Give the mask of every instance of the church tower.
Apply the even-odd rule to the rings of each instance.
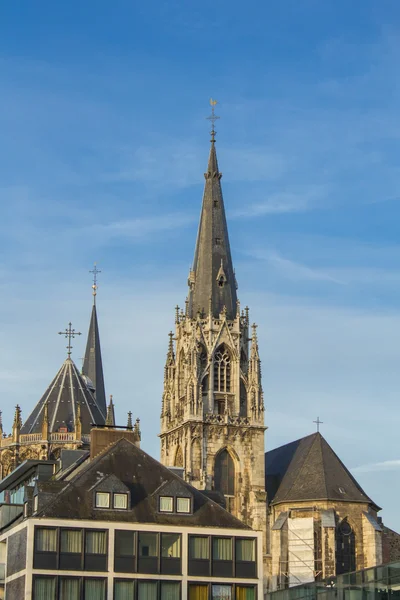
[[[212,101],[212,117],[211,145],[206,174],[202,208],[193,264],[188,281],[189,291],[184,310],[176,308],[175,323],[175,335],[170,335],[164,378],[161,419],[161,463],[183,468],[185,479],[199,489],[223,495],[230,512],[257,530],[266,531],[266,503],[264,461],[264,409],[256,326],[250,325],[248,308],[241,312],[237,294],[237,285],[231,256],[221,184],[221,176],[217,160],[214,123],[216,118]]]

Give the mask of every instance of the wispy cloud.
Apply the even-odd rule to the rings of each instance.
[[[230,215],[235,218],[241,218],[246,217],[250,218],[268,215],[303,212],[317,207],[321,207],[321,202],[326,199],[328,191],[328,187],[324,185],[319,186],[311,186],[302,190],[281,192],[273,193],[263,201],[247,204],[244,208],[233,210]]]
[[[387,471],[396,470],[400,469],[400,459],[394,459],[392,460],[388,460],[380,462],[371,463],[359,466],[352,469],[352,473],[366,473],[383,471]]]

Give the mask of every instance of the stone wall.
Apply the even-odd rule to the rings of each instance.
[[[26,568],[26,557],[27,535],[27,528],[25,528],[20,531],[10,536],[7,543],[7,577],[8,577]],[[17,598],[20,596],[8,596],[12,598]]]

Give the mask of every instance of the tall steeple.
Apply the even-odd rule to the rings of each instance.
[[[202,315],[208,313],[211,304],[213,316],[217,318],[226,306],[226,315],[229,320],[235,318],[237,308],[236,283],[232,261],[221,184],[222,175],[219,171],[216,151],[214,122],[217,117],[214,114],[214,107],[212,103],[212,115],[210,119],[213,124],[211,134],[211,145],[205,179],[205,184],[200,221],[192,269],[189,275],[189,316],[194,319],[199,311]]]
[[[175,309],[175,334],[171,332],[165,368],[161,416],[161,462],[166,465],[183,468],[184,478],[197,488],[217,492],[225,497],[227,509],[255,529],[266,531],[266,518],[264,464],[264,414],[260,362],[255,328],[249,345],[249,311],[241,313],[236,294],[236,284],[232,262],[215,145],[214,112],[215,101],[211,101],[212,115],[211,147],[209,156],[200,222],[193,266],[189,276],[189,293],[184,310]]]
[[[88,335],[86,348],[82,370],[82,375],[89,380],[87,382],[89,388],[93,391],[96,401],[101,412],[105,419],[107,414],[106,396],[105,391],[101,352],[99,331],[96,307],[97,285],[97,274],[101,272],[97,268],[96,263],[91,273],[93,273],[93,304]]]

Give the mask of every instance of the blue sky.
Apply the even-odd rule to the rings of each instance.
[[[400,495],[399,404],[400,325],[399,158],[400,141],[399,6],[397,2],[311,0],[278,2],[194,1],[103,2],[33,3],[21,0],[0,7],[0,292],[0,381],[5,429],[10,430],[14,405],[19,401],[26,416],[64,360],[64,341],[55,334],[69,322],[86,334],[91,305],[89,268],[96,260],[101,271],[98,303],[107,391],[113,394],[121,423],[129,409],[142,420],[143,448],[158,457],[159,410],[168,331],[173,327],[174,305],[184,303],[187,273],[192,260],[209,144],[209,96],[218,98],[218,154],[241,303],[250,305],[252,319],[258,322],[267,409],[267,448],[272,448],[315,431],[312,421],[320,415],[323,434],[373,499],[384,508],[382,515],[389,526],[400,529],[396,498]],[[79,365],[86,340],[78,339],[72,355]]]

